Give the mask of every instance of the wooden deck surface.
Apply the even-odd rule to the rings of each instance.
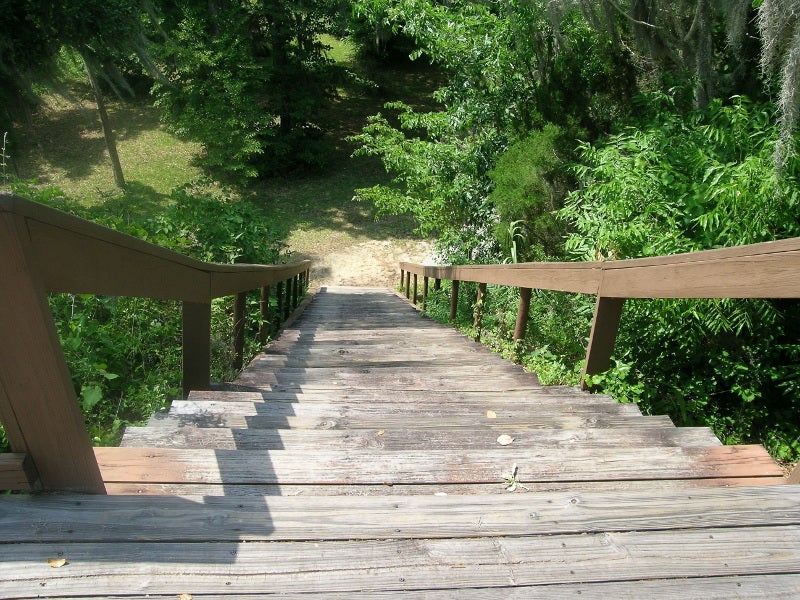
[[[393,292],[367,288],[322,288],[299,319],[224,390],[194,393],[145,426],[128,428],[120,448],[95,448],[109,496],[3,496],[0,500],[0,598],[179,598],[267,597],[392,598],[404,592],[415,598],[800,598],[800,486],[785,485],[781,470],[759,446],[723,446],[707,428],[675,428],[667,417],[641,415],[636,407],[566,387],[542,387],[532,376],[453,331],[424,318]]]

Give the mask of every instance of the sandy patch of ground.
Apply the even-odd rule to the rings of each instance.
[[[342,285],[384,287],[392,288],[399,285],[399,261],[423,262],[432,251],[432,242],[425,240],[401,239],[354,239],[342,233],[323,236],[309,235],[310,231],[303,234],[293,235],[288,241],[290,250],[295,258],[312,259],[311,286]]]

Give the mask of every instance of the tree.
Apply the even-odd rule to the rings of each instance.
[[[138,56],[142,63],[151,67],[143,25],[143,11],[139,5],[125,0],[71,0],[67,2],[37,2],[33,0],[5,1],[0,10],[0,82],[7,85],[1,93],[3,101],[26,100],[30,103],[36,99],[31,86],[35,79],[52,73],[56,57],[63,46],[73,48],[82,57],[90,84],[97,103],[116,184],[120,187],[125,185],[114,139],[99,86],[98,76],[108,83],[115,91],[130,90],[116,65],[133,55]],[[9,120],[14,117],[7,112],[5,116]]]
[[[206,165],[246,178],[268,173],[281,172],[299,165],[321,166],[325,159],[321,110],[332,96],[332,85],[327,72],[328,63],[319,36],[327,28],[335,7],[334,2],[316,2],[309,5],[291,0],[272,0],[216,2],[184,0],[164,9],[160,23],[167,39],[161,46],[161,58],[168,81],[155,87],[159,105],[164,109],[164,120],[174,131],[200,141],[206,150],[203,161]]]

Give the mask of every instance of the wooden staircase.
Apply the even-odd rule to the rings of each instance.
[[[4,598],[55,597],[243,597],[249,595],[303,598],[312,593],[329,598],[390,598],[404,592],[423,598],[724,598],[787,598],[800,595],[800,486],[785,485],[782,471],[760,446],[723,446],[708,428],[675,428],[667,417],[642,415],[636,407],[571,387],[541,387],[535,377],[452,330],[420,315],[412,306],[390,291],[368,288],[322,288],[300,318],[247,367],[235,382],[213,391],[194,392],[143,427],[129,427],[120,448],[95,448],[108,496],[8,496],[0,501],[0,596]],[[47,560],[64,557],[66,565],[54,569]]]

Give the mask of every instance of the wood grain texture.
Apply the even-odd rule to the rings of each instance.
[[[518,467],[517,480],[523,483],[537,481],[577,481],[676,478],[768,477],[781,475],[782,471],[762,448],[757,446],[717,446],[708,448],[642,448],[608,451],[602,449],[580,450],[523,450],[508,447],[481,451],[405,451],[376,453],[372,451],[309,451],[299,455],[285,451],[191,450],[156,448],[96,448],[95,452],[105,481],[113,482],[151,482],[339,484],[426,483],[503,483],[515,463]]]
[[[6,598],[114,594],[119,592],[172,594],[193,593],[234,595],[258,594],[404,591],[521,586],[670,579],[728,577],[735,575],[796,574],[800,563],[800,527],[786,526],[702,529],[686,531],[611,532],[537,537],[535,545],[527,538],[392,539],[377,541],[273,542],[146,543],[56,543],[3,545],[0,549],[0,595]],[[63,555],[69,564],[58,570],[48,566],[47,557]],[[24,578],[10,578],[9,573],[26,573]]]

